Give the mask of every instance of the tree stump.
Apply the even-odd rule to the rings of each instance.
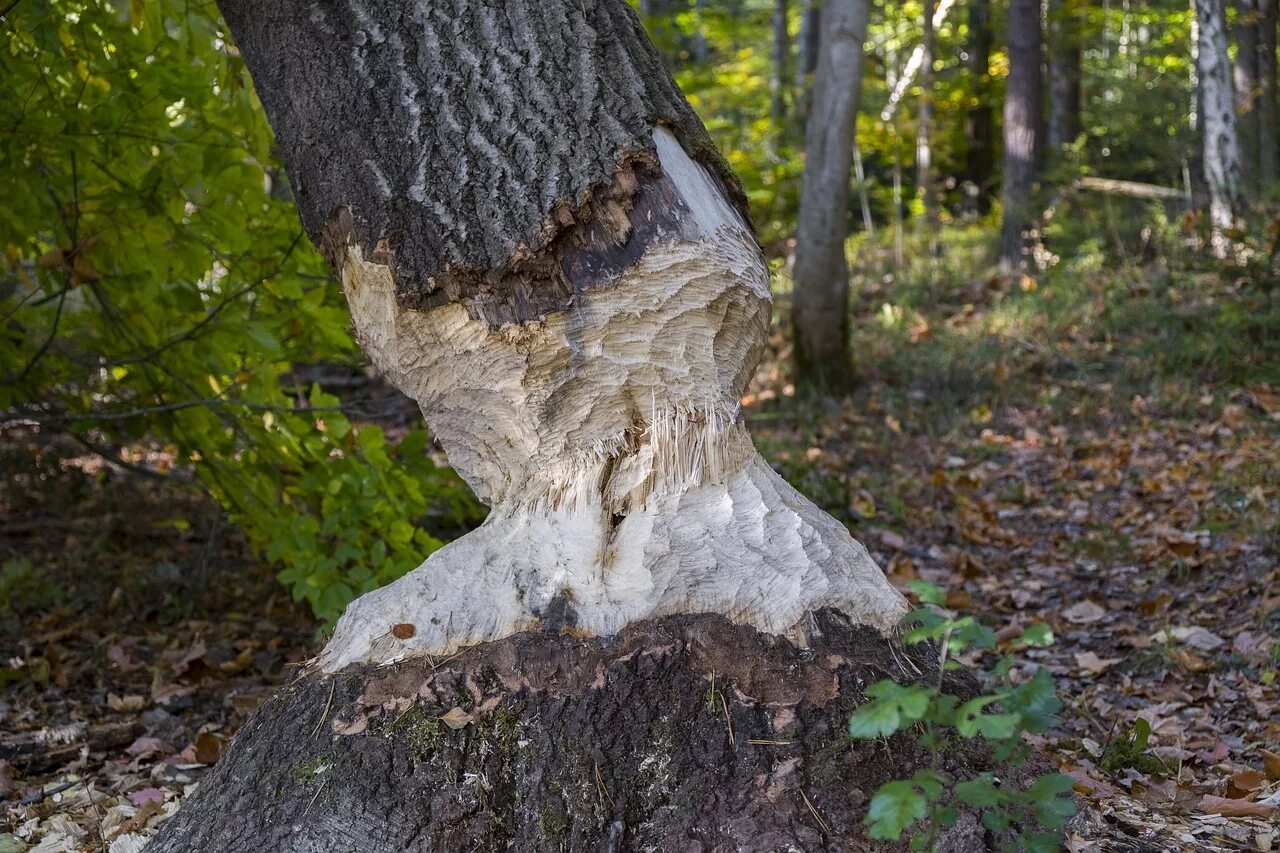
[[[881,679],[938,679],[937,660],[928,646],[905,647],[828,609],[808,619],[807,648],[710,614],[674,616],[637,623],[612,638],[579,638],[568,632],[532,631],[467,649],[445,660],[423,658],[379,668],[359,664],[334,675],[308,673],[262,705],[200,788],[152,842],[150,853],[238,851],[323,851],[586,850],[731,851],[896,849],[899,845],[869,841],[862,821],[875,788],[930,764],[930,755],[906,732],[884,741],[855,741],[847,735],[847,720],[869,685]],[[941,770],[964,777],[992,769],[1012,781],[1018,771],[996,767],[982,745],[967,741],[945,755]],[[992,840],[971,813],[943,836],[936,850],[986,850]],[[943,689],[968,697],[977,689],[971,677],[948,674]]]

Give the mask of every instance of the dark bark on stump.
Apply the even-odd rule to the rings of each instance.
[[[745,213],[747,205],[736,182],[624,0],[425,0],[385,4],[328,0],[300,3],[219,0],[279,142],[305,227],[332,262],[339,262],[349,242],[361,246],[364,258],[392,265],[401,304],[421,309],[468,298],[494,324],[533,319],[567,306],[575,289],[595,283],[571,281],[558,266],[559,255],[592,220],[620,220],[656,163],[652,131],[656,125],[670,128],[688,152],[719,176],[730,199]]]
[[[929,757],[908,733],[883,742],[851,741],[846,721],[868,685],[884,677],[937,679],[936,659],[926,646],[904,649],[828,610],[813,616],[808,650],[712,615],[670,617],[631,626],[614,639],[578,639],[565,634],[527,633],[467,650],[444,662],[419,660],[377,670],[356,667],[331,678],[305,676],[261,707],[190,801],[163,826],[149,853],[271,851],[611,850],[720,851],[896,849],[897,845],[868,842],[862,821],[871,795],[880,784],[928,765]],[[947,751],[941,769],[963,777],[991,769],[1016,784],[1020,774],[994,766],[981,748],[969,741]],[[986,850],[989,840],[972,815],[966,815],[935,850]],[[975,685],[949,676],[948,690],[969,697]]]

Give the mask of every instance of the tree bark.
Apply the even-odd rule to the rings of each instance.
[[[1260,162],[1259,179],[1262,186],[1271,187],[1280,181],[1280,103],[1277,91],[1277,27],[1280,16],[1280,0],[1264,0],[1262,7],[1262,17],[1259,28],[1260,34],[1258,47],[1260,59],[1260,92],[1258,98],[1258,111]]]
[[[797,55],[795,89],[796,91],[794,116],[798,137],[804,138],[812,92],[813,76],[817,67],[821,25],[820,21],[821,9],[818,0],[803,0],[797,37]]]
[[[990,55],[992,44],[990,0],[970,0],[968,7],[967,74],[970,98],[965,117],[964,131],[966,146],[966,177],[970,185],[968,189],[974,210],[979,216],[989,212],[995,162],[994,142],[995,123],[989,95],[990,73]]]
[[[1262,166],[1261,131],[1259,119],[1260,97],[1262,93],[1261,42],[1262,7],[1272,0],[1235,0],[1237,17],[1235,28],[1237,52],[1233,75],[1236,98],[1236,118],[1241,160],[1241,175],[1244,187],[1250,187],[1254,194],[1260,187],[1260,177]]]
[[[416,661],[381,669],[357,668],[327,679],[305,678],[277,694],[258,711],[184,808],[162,825],[148,853],[328,853],[340,850],[386,853],[439,851],[844,850],[886,849],[867,837],[863,820],[869,798],[880,784],[930,766],[930,756],[908,731],[882,741],[850,741],[846,721],[868,685],[888,676],[907,682],[938,679],[937,657],[924,648],[899,648],[873,631],[852,627],[836,613],[815,613],[807,651],[712,615],[674,617],[630,627],[610,643],[551,633],[528,633],[465,651],[447,662]],[[1019,788],[1043,769],[1042,763],[1003,767],[981,748],[957,743],[937,769],[962,779],[990,771]],[[938,852],[995,849],[973,811],[962,807],[961,819],[935,842]],[[963,700],[975,695],[976,683],[963,673],[947,673],[943,688]]]
[[[937,196],[932,167],[932,152],[930,135],[932,131],[935,40],[934,16],[935,6],[933,0],[923,0],[921,60],[919,76],[921,91],[918,119],[916,157],[917,163],[917,182],[923,201],[926,225],[929,230],[931,242],[936,242],[940,218]]]
[[[1082,78],[1081,61],[1082,47],[1081,16],[1082,0],[1054,0],[1049,9],[1049,21],[1051,36],[1049,43],[1050,106],[1047,145],[1054,152],[1075,141],[1081,132],[1081,92]]]
[[[806,137],[806,159],[798,217],[793,299],[797,382],[810,389],[845,390],[852,384],[852,366],[848,349],[849,277],[844,243],[848,233],[849,182],[856,118],[860,99],[863,44],[866,32],[868,10],[866,0],[829,0],[823,8],[820,52]]]
[[[772,24],[773,29],[772,68],[770,79],[771,113],[775,148],[780,150],[788,137],[787,110],[787,96],[788,82],[791,78],[791,39],[789,29],[789,0],[775,0]]]
[[[1195,0],[1196,16],[1199,27],[1198,75],[1202,96],[1201,104],[1204,154],[1204,168],[1210,195],[1210,215],[1213,232],[1211,249],[1216,256],[1223,257],[1230,251],[1230,238],[1224,233],[1235,226],[1242,207],[1241,194],[1241,159],[1224,4],[1224,0]]]
[[[1002,200],[1001,263],[1007,270],[1026,268],[1031,265],[1030,242],[1032,189],[1036,178],[1036,151],[1041,112],[1041,27],[1040,6],[1037,0],[1011,0],[1008,12],[1008,49],[1009,63],[1003,118],[1004,159]]]

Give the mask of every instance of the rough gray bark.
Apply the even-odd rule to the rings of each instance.
[[[1004,156],[1002,202],[1001,263],[1008,269],[1026,268],[1029,264],[1032,189],[1036,178],[1036,151],[1041,112],[1041,57],[1042,47],[1040,5],[1038,0],[1010,0],[1008,12],[1008,41],[1009,72],[1007,77],[1003,119]]]
[[[821,39],[812,106],[806,133],[806,159],[798,216],[793,298],[797,381],[810,387],[845,388],[852,382],[852,367],[847,346],[849,305],[849,277],[844,245],[848,230],[849,182],[856,117],[860,100],[863,44],[866,32],[868,10],[866,0],[830,0],[823,7]]]
[[[653,126],[667,126],[692,155],[719,175],[734,201],[746,210],[738,185],[650,44],[635,14],[621,0],[509,0],[500,4],[469,0],[379,4],[364,2],[261,3],[250,0],[221,0],[220,6],[252,75],[284,156],[305,227],[335,260],[350,242],[361,245],[363,256],[394,265],[398,298],[405,307],[426,308],[464,299],[494,325],[536,318],[567,306],[572,295],[605,279],[613,270],[565,269],[561,257],[595,222],[617,244],[630,237],[626,211],[654,174]]]
[[[929,757],[909,731],[882,741],[850,741],[846,721],[870,684],[888,676],[908,681],[937,678],[937,653],[926,647],[901,648],[827,610],[814,616],[810,648],[804,650],[715,616],[683,616],[636,624],[608,643],[551,632],[527,633],[467,650],[445,662],[420,661],[379,669],[353,669],[328,679],[306,676],[261,707],[183,809],[161,827],[149,853],[292,853],[450,851],[730,851],[903,849],[867,839],[863,819],[871,795],[880,784],[929,766]],[[975,742],[957,742],[945,751],[941,770],[961,778],[992,770],[1011,785],[1043,771],[1034,761],[1019,769],[999,767]],[[997,843],[968,812],[937,843],[935,850],[980,851]],[[969,676],[948,674],[944,688],[966,699],[977,687]]]
[[[1081,29],[1081,0],[1052,0],[1049,11],[1050,38],[1049,43],[1049,75],[1050,103],[1047,146],[1054,151],[1075,141],[1081,132],[1081,92],[1082,78],[1081,59],[1083,39]]]
[[[990,72],[989,66],[992,43],[990,0],[971,0],[968,4],[967,77],[971,102],[966,112],[964,130],[966,145],[966,179],[971,185],[972,205],[976,213],[983,215],[989,212],[995,159],[994,145],[995,127],[993,111],[989,96]]]
[[[1237,131],[1235,102],[1224,4],[1224,0],[1194,0],[1199,30],[1199,45],[1197,68],[1202,96],[1201,106],[1204,152],[1204,168],[1210,195],[1210,215],[1213,229],[1212,250],[1215,255],[1223,256],[1229,251],[1230,239],[1223,233],[1235,225],[1242,206],[1241,195],[1241,157]]]

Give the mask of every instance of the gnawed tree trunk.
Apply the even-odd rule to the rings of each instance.
[[[905,602],[846,529],[789,487],[755,451],[740,417],[738,399],[764,345],[771,305],[767,268],[749,227],[740,190],[623,0],[417,0],[402,4],[220,2],[279,140],[305,226],[341,276],[360,342],[381,371],[418,402],[452,463],[493,510],[483,526],[438,551],[408,576],[351,604],[313,667],[254,716],[206,782],[154,841],[153,851],[552,849],[804,849],[861,844],[867,796],[880,780],[910,776],[922,759],[908,738],[850,747],[844,723],[866,684],[883,676],[937,678],[935,665],[895,646]],[[849,130],[854,96],[865,12],[829,4],[830,83],[818,102],[846,116],[839,210],[847,208]],[[982,833],[970,818],[953,849],[979,849]],[[972,770],[988,766],[969,746],[949,756]]]
[[[1209,188],[1213,254],[1222,257],[1229,253],[1231,241],[1225,232],[1235,227],[1241,207],[1241,156],[1237,132],[1235,102],[1224,5],[1224,0],[1194,0],[1199,32],[1197,67],[1201,98],[1200,104],[1204,151],[1204,171]]]
[[[1001,263],[1007,270],[1031,266],[1030,241],[1032,188],[1036,177],[1037,142],[1041,113],[1041,20],[1039,0],[1011,0],[1008,11],[1008,51],[1009,63],[1003,118],[1004,160],[1002,194]]]
[[[763,346],[770,306],[767,273],[735,183],[622,0],[455,0],[372,7],[330,1],[293,5],[224,0],[222,6],[278,136],[305,226],[341,275],[360,341],[386,376],[417,400],[452,462],[493,510],[482,527],[437,552],[409,576],[350,605],[315,665],[255,715],[205,783],[153,842],[152,851],[809,849],[866,845],[861,819],[875,784],[909,775],[926,760],[907,735],[883,745],[849,746],[844,723],[866,684],[882,676],[937,679],[933,657],[897,647],[893,637],[905,603],[846,530],[785,484],[756,453],[738,415],[738,398]],[[971,814],[948,834],[949,849],[983,849],[985,834]],[[985,755],[969,746],[947,756],[966,776],[991,766]]]
[[[866,33],[868,9],[866,0],[828,0],[822,8],[819,58],[806,136],[806,158],[798,216],[794,270],[793,317],[797,382],[807,387],[841,391],[852,384],[852,366],[848,349],[849,277],[845,248],[848,226],[849,183],[856,117],[860,100],[863,43]]]

